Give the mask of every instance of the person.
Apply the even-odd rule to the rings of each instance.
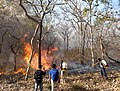
[[[64,83],[66,81],[64,79],[67,67],[67,63],[65,61],[61,60],[61,82]]]
[[[98,58],[98,63],[95,64],[99,64],[101,76],[106,78],[107,79],[108,79],[106,71],[106,68],[108,68],[108,65],[106,61],[101,59],[102,58]]]
[[[56,70],[56,64],[54,64],[53,63],[52,68],[49,72],[49,77],[51,84],[51,91],[54,91],[55,84],[56,85],[58,89],[59,77],[59,72],[57,68]]]
[[[43,69],[42,64],[39,69],[35,71],[34,75],[35,83],[35,87],[34,91],[37,91],[39,86],[40,90],[41,91],[43,90],[43,82],[42,84],[43,80],[42,82],[43,76],[45,76],[46,73],[44,67]]]

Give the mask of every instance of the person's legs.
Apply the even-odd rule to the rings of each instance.
[[[43,89],[43,84],[41,83],[39,83],[40,89],[40,91],[44,90]]]
[[[103,68],[103,75],[104,75],[106,79],[108,79],[105,68]]]
[[[55,82],[56,88],[57,90],[55,91],[60,91],[59,84],[58,82]]]
[[[63,71],[61,69],[61,79],[63,76]]]
[[[61,77],[60,82],[63,83],[63,70],[61,70]]]
[[[53,91],[59,91],[59,85],[57,81],[53,81],[53,90],[51,91],[55,90]]]
[[[63,71],[63,83],[65,83],[65,73],[67,72]]]
[[[51,78],[51,91],[54,91],[54,82]]]
[[[100,71],[102,78],[103,76],[103,68],[102,67]]]
[[[65,83],[65,71],[63,69],[61,72],[61,83]]]
[[[34,91],[37,91],[38,87],[38,83],[35,82],[35,86]]]

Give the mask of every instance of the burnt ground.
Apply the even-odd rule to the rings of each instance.
[[[90,73],[81,74],[71,75],[67,75],[65,80],[67,81],[63,84],[60,84],[59,87],[60,91],[120,91],[120,71],[110,71],[108,72],[107,72],[109,79],[107,80],[101,77],[99,73],[100,72]],[[19,74],[0,75],[0,91],[33,91],[34,87],[34,80],[32,75],[31,74],[29,78],[28,81],[25,81],[24,78],[24,74],[23,76],[20,72]],[[42,91],[49,91],[49,84],[48,75],[44,77],[44,85],[43,89],[45,89]],[[56,89],[55,91],[57,91]]]

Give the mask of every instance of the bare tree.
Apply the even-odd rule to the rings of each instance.
[[[6,30],[2,36],[1,38],[0,47],[0,55],[1,53],[2,47],[4,40],[4,36],[7,34],[8,30]]]
[[[38,24],[39,24],[40,29],[39,34],[39,55],[38,62],[38,66],[40,69],[41,61],[41,41],[42,35],[43,29],[42,31],[43,25],[43,20],[46,14],[47,15],[49,13],[51,13],[54,7],[53,1],[51,0],[47,0],[47,2],[42,0],[38,1],[34,2],[36,1],[31,2],[33,1],[24,0],[20,0],[20,5],[23,9],[24,10],[27,17],[32,20]],[[37,17],[34,17],[28,13],[30,13],[34,15],[35,16]],[[26,8],[26,6],[30,7],[30,10]],[[32,11],[32,12],[29,11],[33,10]]]
[[[38,68],[42,67],[41,66],[41,48],[42,42],[41,41],[43,37],[42,38],[43,34],[43,27],[44,19],[46,15],[52,13],[53,10],[56,4],[57,0],[40,0],[36,1],[36,0],[31,1],[27,0],[20,0],[20,5],[24,11],[26,16],[30,19],[37,23],[39,26],[39,32],[38,30],[39,35],[38,33],[39,36],[38,41],[39,39],[38,43],[39,41],[38,45],[39,43],[38,54],[39,54],[38,59]]]
[[[64,47],[64,51],[67,50],[68,52],[69,48],[69,45],[70,39],[72,35],[73,31],[71,27],[70,26],[72,25],[68,24],[67,23],[66,21],[66,23],[67,25],[61,25],[59,31],[58,29],[58,33],[61,37],[62,39],[63,37]]]
[[[39,27],[39,25],[37,25],[33,35],[31,39],[31,41],[30,46],[31,44],[31,49],[32,51],[31,52],[29,61],[26,73],[25,80],[29,79],[28,78],[30,68],[31,62],[35,52],[36,52],[35,48],[36,49],[33,44],[35,40],[35,38],[37,34]]]
[[[14,71],[16,71],[17,67],[16,69],[17,66],[16,61],[17,57],[17,53],[18,53],[20,48],[22,47],[23,43],[21,43],[21,38],[18,38],[9,34],[8,35],[9,37],[12,41],[12,45],[11,43],[10,48],[14,55]]]
[[[74,31],[74,32],[77,31],[77,35],[79,40],[79,55],[81,55],[82,56],[81,61],[82,64],[84,64],[84,51],[85,47],[84,49],[85,45],[85,38],[86,34],[85,33],[85,28],[86,30],[85,24],[88,24],[90,26],[89,22],[88,21],[87,22],[85,18],[86,16],[85,17],[84,12],[87,12],[88,9],[84,8],[85,9],[82,9],[82,5],[83,1],[77,0],[72,1],[74,0],[67,0],[69,1],[65,1],[67,2],[66,7],[63,7],[62,9],[65,13],[66,11],[68,15],[66,15],[67,20],[71,22],[72,19],[74,22],[74,27],[76,27]],[[74,18],[69,17],[71,14],[73,17]]]

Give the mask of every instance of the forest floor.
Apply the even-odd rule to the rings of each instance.
[[[101,77],[99,72],[89,73],[81,74],[71,75],[67,75],[65,79],[65,83],[63,84],[60,83],[59,86],[60,90],[58,91],[120,91],[120,71],[110,71],[108,72],[107,73],[109,78],[108,79],[108,80],[105,79]],[[20,74],[15,74],[11,75],[13,74],[5,75],[0,75],[0,91],[33,91],[34,87],[34,80],[32,75],[31,74],[28,80],[29,81],[25,81],[24,79],[24,75],[23,75],[19,73]],[[47,74],[44,78],[44,80],[43,91],[50,91],[48,90],[49,84],[48,76]],[[55,91],[57,91],[56,89]]]

